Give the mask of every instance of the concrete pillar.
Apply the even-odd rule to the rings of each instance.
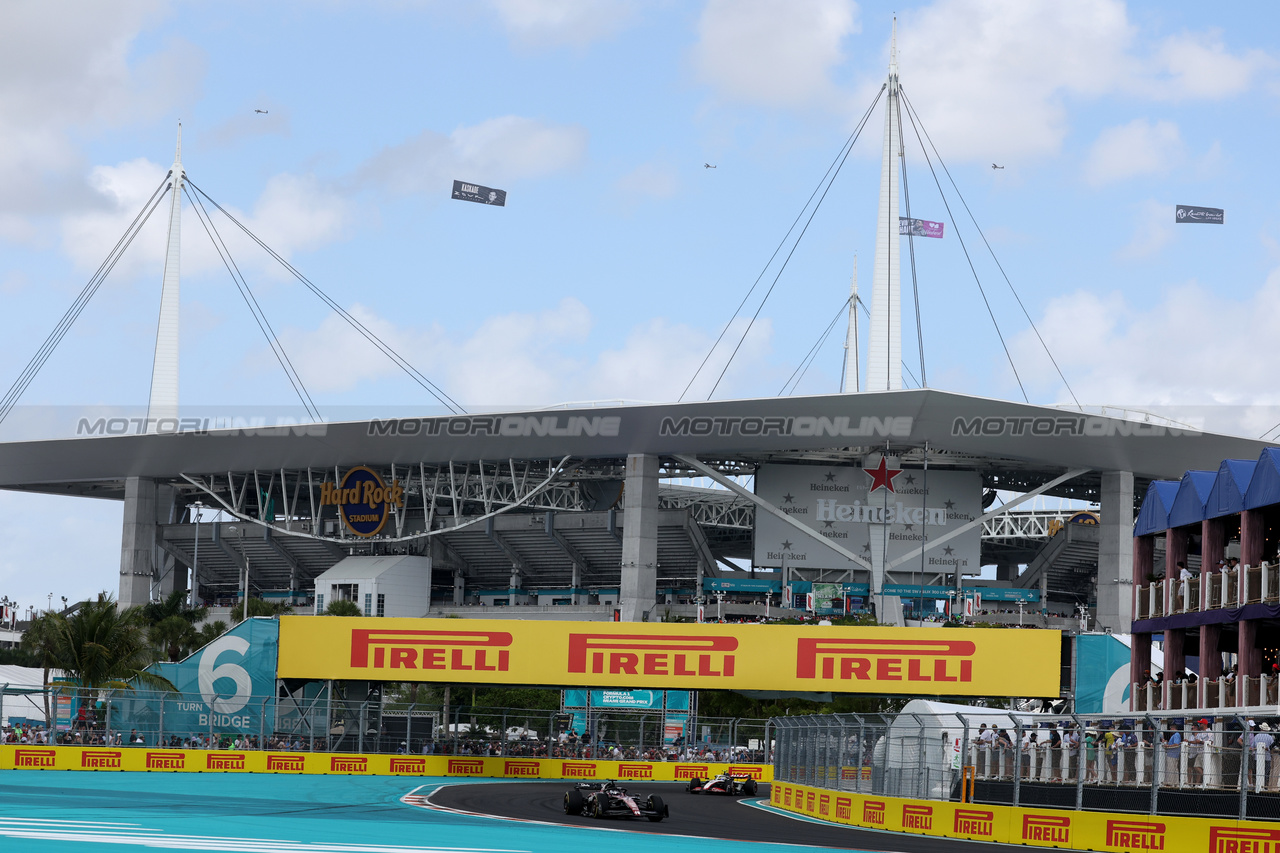
[[[1177,565],[1180,561],[1185,564],[1188,555],[1190,534],[1187,527],[1169,529],[1166,534],[1166,541],[1165,564],[1163,572],[1165,578],[1178,579],[1180,570]]]
[[[137,477],[128,477],[125,484],[125,497],[123,517],[118,605],[122,608],[144,604],[150,601],[152,584],[155,578],[157,525],[156,520],[156,484],[153,480]]]
[[[1132,685],[1144,681],[1146,673],[1151,669],[1151,634],[1132,634],[1130,682],[1131,687],[1130,702],[1130,710],[1136,709],[1136,696],[1132,691]]]
[[[1146,577],[1152,573],[1154,564],[1154,535],[1145,535],[1133,538],[1133,556],[1131,596],[1131,618],[1136,618],[1138,612],[1137,603],[1137,598],[1146,582]]]
[[[1211,625],[1207,624],[1200,626],[1198,694],[1200,701],[1200,708],[1205,706],[1205,691],[1209,682],[1218,679],[1222,673],[1222,661],[1219,645],[1221,633],[1221,625],[1215,624]],[[1217,689],[1215,684],[1213,689]]]
[[[1128,633],[1131,627],[1133,563],[1134,484],[1132,471],[1110,471],[1102,473],[1100,503],[1100,531],[1098,557],[1097,625],[1101,628],[1108,628],[1117,633]]]
[[[454,570],[453,575],[453,602],[454,606],[462,606],[465,602],[465,578],[461,570]]]
[[[628,456],[625,482],[620,597],[619,606],[622,621],[641,622],[656,603],[658,515],[658,489],[659,457],[650,455],[633,454]]]
[[[580,598],[579,590],[582,583],[582,568],[576,561],[572,564],[571,587],[570,601],[572,605],[577,605],[584,602]]]
[[[998,562],[996,565],[996,579],[1002,581],[1014,581],[1017,577],[1018,564],[1009,562]]]
[[[158,581],[158,593],[161,600],[176,590],[187,590],[188,569],[174,558],[157,548],[157,555],[161,562]],[[157,485],[155,495],[156,521],[163,524],[175,524],[179,519],[175,488],[170,485]]]
[[[1201,554],[1201,574],[1216,572],[1219,560],[1223,559],[1225,552],[1225,518],[1220,517],[1212,519],[1204,519],[1201,524],[1202,543]]]
[[[1245,677],[1256,678],[1261,674],[1261,651],[1257,646],[1257,630],[1258,622],[1253,620],[1238,621],[1237,675],[1236,679],[1237,703],[1241,705],[1245,704]]]
[[[1263,514],[1261,510],[1247,510],[1241,513],[1240,554],[1240,565],[1259,566],[1263,558],[1264,539],[1265,535]]]
[[[522,599],[526,595],[526,591],[522,587],[522,579],[518,570],[513,567],[509,577],[509,587],[508,592],[510,605],[515,605],[523,603]]]

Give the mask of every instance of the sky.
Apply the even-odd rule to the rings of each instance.
[[[844,324],[822,335],[844,306],[856,260],[869,302],[883,117],[878,106],[846,159],[837,159],[885,80],[894,12],[902,88],[929,139],[932,170],[910,125],[905,150],[912,216],[946,223],[944,240],[915,240],[916,274],[928,386],[998,398],[1150,409],[1256,438],[1280,421],[1270,368],[1280,354],[1280,205],[1274,156],[1280,101],[1280,10],[1268,3],[1239,3],[1228,14],[1203,3],[997,0],[873,3],[848,0],[386,0],[382,2],[11,2],[0,35],[0,295],[10,320],[0,382],[14,382],[170,168],[180,120],[187,177],[467,409],[537,406],[580,401],[730,398],[840,390]],[[58,413],[146,407],[158,314],[166,215],[154,214],[25,391],[0,440],[63,435]],[[433,414],[440,405],[223,219],[214,222],[323,417],[340,421],[376,411]],[[181,399],[185,412],[300,411],[298,399],[189,204],[183,209]],[[25,605],[117,588],[120,504],[0,493],[0,593]],[[450,199],[454,179],[507,190],[505,208]],[[1176,203],[1225,208],[1225,225],[1175,225]],[[916,384],[920,361],[913,310],[904,312],[904,358]],[[808,200],[835,162],[841,166],[813,217]]]

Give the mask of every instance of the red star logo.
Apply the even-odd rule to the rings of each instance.
[[[882,487],[891,492],[895,492],[893,485],[893,479],[902,473],[902,469],[890,470],[887,465],[887,460],[882,456],[878,467],[863,470],[871,478],[872,482],[869,489],[869,493]]]

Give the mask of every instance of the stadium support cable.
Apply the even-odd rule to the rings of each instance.
[[[322,422],[323,418],[284,349],[282,344],[253,293],[199,197],[193,195],[184,188],[185,193],[206,232],[236,285],[250,312],[309,416],[315,422]]]
[[[787,257],[747,328],[725,365],[708,397],[715,391],[768,297],[795,249],[830,187],[843,165],[886,87],[882,85],[875,98],[836,156],[753,283],[731,315],[678,399],[682,402],[728,332],[732,324],[744,307],[785,245],[811,205],[815,205],[813,211]]]
[[[188,178],[186,183],[218,210],[290,273],[361,335],[453,414],[465,414],[465,409],[356,318],[251,231],[239,220]]]
[[[920,305],[916,258],[914,250],[914,231],[911,211],[905,143],[901,133],[901,98],[895,104],[898,113],[897,118],[899,130],[899,156],[902,192],[908,224],[908,245],[911,273],[920,366],[921,371],[920,382],[921,388],[927,384],[921,310]],[[892,231],[890,231],[890,241],[892,241]]]
[[[815,359],[819,351],[840,319],[848,309],[849,301],[854,297],[850,296],[840,306],[835,315],[786,382],[776,396],[794,394],[800,382]]]
[[[953,177],[946,166],[922,122],[920,122],[913,105],[904,91],[901,99],[906,103],[913,128],[916,132],[919,140],[920,133],[928,143],[966,212],[1000,272],[1019,307],[1075,404],[1078,409],[1084,410],[1055,358],[1030,315],[993,249],[959,189]],[[953,230],[957,230],[953,219]],[[930,159],[926,150],[926,160]],[[936,183],[937,177],[935,172],[934,177]],[[922,149],[925,143],[921,141]],[[932,162],[930,168],[932,173]]]
[[[975,266],[965,243],[956,226],[956,221],[928,153],[920,136],[920,130],[917,124],[917,118],[913,113],[908,102],[908,116],[924,153],[925,158],[931,172],[955,234],[965,256],[1004,352],[1025,401],[1029,403],[1029,399],[1011,354]]]
[[[0,401],[0,424],[6,419],[16,404],[80,315],[171,188],[170,180],[173,176],[171,171],[162,180],[62,317]]]

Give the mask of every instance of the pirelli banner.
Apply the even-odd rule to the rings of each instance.
[[[1171,853],[1274,853],[1280,849],[1280,826],[1273,822],[1207,818],[1156,816],[915,800],[849,793],[774,781],[769,790],[770,804],[776,808],[839,824],[940,837],[1041,847],[1128,853],[1167,851]]]
[[[802,625],[550,622],[509,620],[452,620],[281,616],[278,671],[280,678],[528,684],[567,686],[863,692],[885,694],[1058,696],[1061,632],[1042,630],[873,628]]]
[[[305,752],[162,749],[142,747],[71,747],[0,745],[0,770],[75,770],[96,771],[239,772],[324,775],[391,775],[447,777],[613,780],[668,782],[711,777],[722,772],[749,776],[761,782],[771,781],[772,765],[743,763],[735,764],[704,762],[660,762],[431,755],[371,755]]]

